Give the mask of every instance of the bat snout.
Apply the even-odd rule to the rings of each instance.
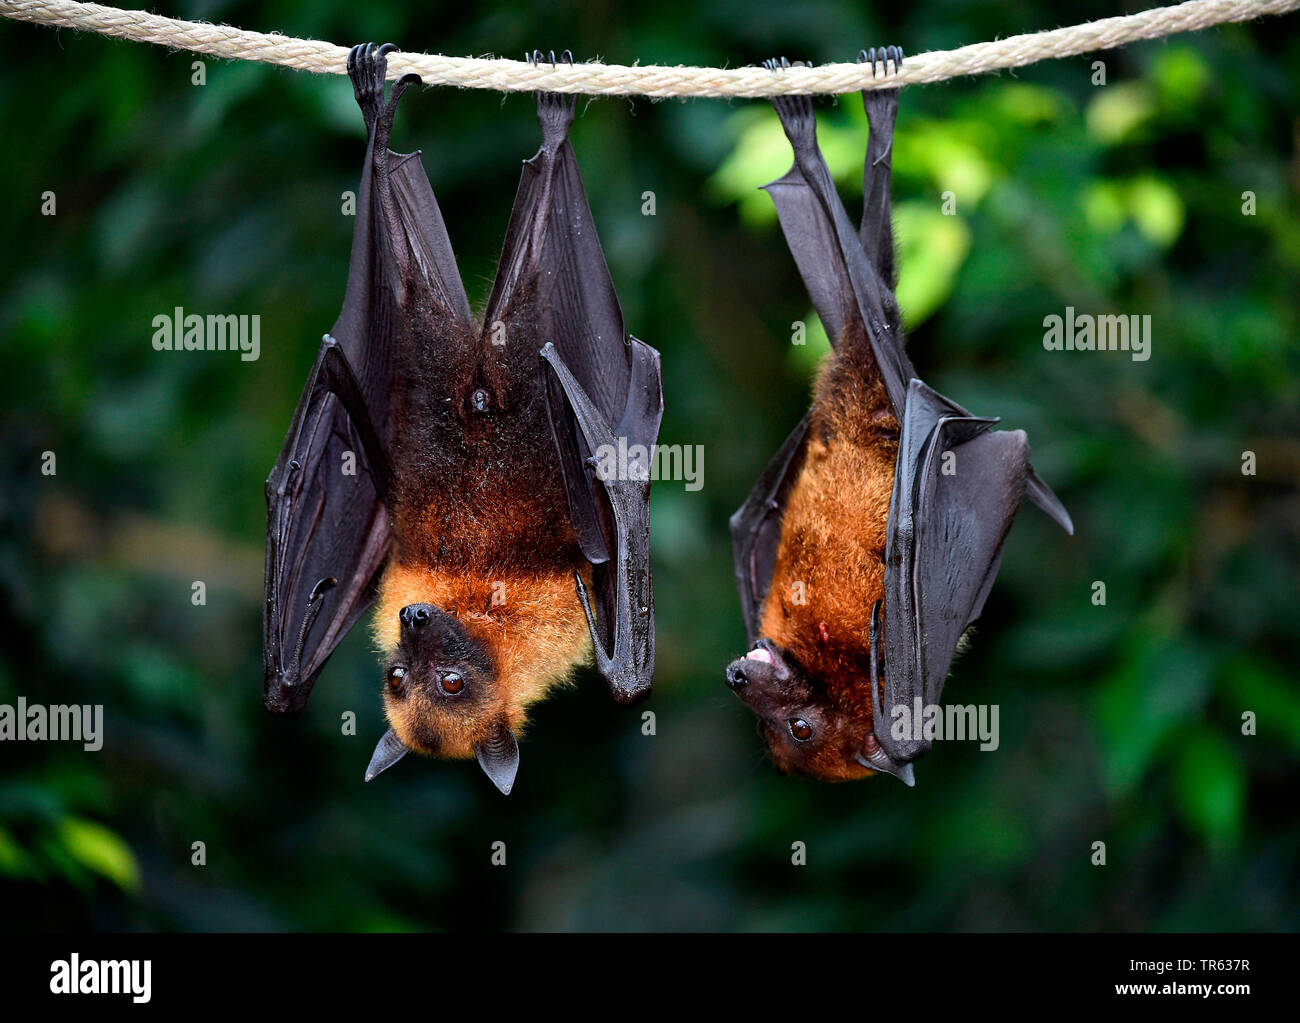
[[[403,626],[407,628],[422,628],[430,623],[433,618],[433,608],[428,604],[411,604],[402,608],[399,613],[399,618]]]
[[[732,690],[740,690],[748,684],[749,680],[744,657],[728,666],[725,673],[726,683]]]
[[[768,708],[784,701],[790,696],[789,691],[793,678],[790,668],[781,654],[766,640],[761,640],[751,651],[730,663],[725,671],[725,683],[739,699],[757,713],[763,714]]]

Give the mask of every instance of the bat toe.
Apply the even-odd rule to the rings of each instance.
[[[859,50],[858,63],[870,64],[873,78],[886,76],[890,73],[889,66],[892,61],[895,75],[901,69],[905,53],[901,47],[892,45],[882,47]]]

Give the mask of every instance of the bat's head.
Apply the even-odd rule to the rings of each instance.
[[[877,770],[891,771],[887,763],[864,759],[864,740],[869,755],[874,742],[869,685],[855,686],[847,692],[844,687],[828,685],[826,679],[804,667],[793,652],[766,638],[726,668],[726,682],[736,695],[758,717],[758,727],[773,762],[782,771],[825,781],[844,781],[862,778]]]
[[[409,604],[399,611],[400,638],[386,666],[383,700],[391,730],[376,750],[367,778],[373,777],[410,750],[426,755],[447,758],[476,757],[489,777],[504,794],[509,792],[518,769],[519,751],[507,706],[501,694],[490,656],[455,617],[428,603]]]
[[[866,776],[868,772],[852,755],[860,748],[858,725],[838,707],[829,688],[802,666],[792,652],[765,638],[744,656],[732,662],[726,670],[726,682],[741,701],[757,716],[759,730],[773,761],[780,770],[829,781],[850,780]]]

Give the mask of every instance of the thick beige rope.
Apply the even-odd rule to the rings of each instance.
[[[624,66],[587,63],[565,66],[531,65],[524,61],[403,53],[391,53],[388,64],[390,78],[414,71],[428,84],[509,92],[537,90],[608,96],[637,95],[652,97],[766,97],[783,94],[842,94],[881,85],[932,83],[949,78],[1024,66],[1042,60],[1114,48],[1137,41],[1300,9],[1300,0],[1193,0],[1181,4],[1069,27],[907,57],[899,74],[874,79],[868,66],[848,62],[809,68],[791,68],[774,73],[755,66],[730,69],[676,66]],[[248,31],[69,0],[0,0],[0,15],[20,21],[71,28],[223,58],[252,60],[321,73],[345,73],[347,48],[324,42]]]

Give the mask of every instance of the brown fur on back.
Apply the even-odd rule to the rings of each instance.
[[[793,653],[811,679],[823,685],[826,699],[841,711],[837,726],[844,729],[843,743],[859,742],[870,733],[872,714],[869,678],[869,630],[873,603],[884,598],[884,551],[899,429],[864,333],[850,329],[822,368],[816,385],[808,438],[800,474],[787,497],[774,573],[761,616],[760,633]],[[818,752],[817,766],[825,776],[858,777],[867,772],[840,756],[840,742],[826,742]]]

